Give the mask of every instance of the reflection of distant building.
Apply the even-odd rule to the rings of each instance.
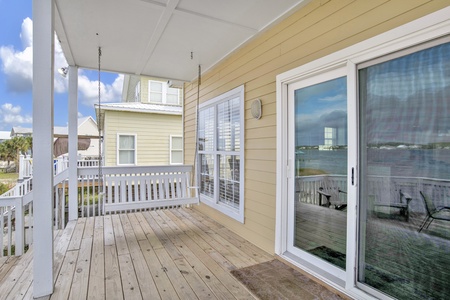
[[[323,145],[319,145],[319,150],[332,150],[337,146],[342,145],[346,145],[346,135],[345,137],[346,130],[345,128],[325,127],[324,128],[324,143]]]

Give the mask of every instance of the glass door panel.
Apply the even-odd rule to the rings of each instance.
[[[450,42],[412,53],[397,54],[397,58],[380,60],[359,68],[360,126],[360,184],[359,263],[358,280],[365,285],[397,299],[450,299],[450,115]]]
[[[293,247],[305,251],[317,259],[330,263],[336,267],[345,270],[346,266],[347,196],[347,90],[346,77],[341,77],[298,88],[294,87],[293,95],[294,99],[295,141],[294,149],[295,171],[295,194],[293,204],[292,241]]]

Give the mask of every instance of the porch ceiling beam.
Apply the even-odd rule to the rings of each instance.
[[[226,20],[201,13],[190,10],[179,8],[176,7],[173,12],[173,14],[184,15],[189,15],[202,18],[203,19],[212,21],[228,25],[246,30],[252,33],[256,33],[260,30],[258,29],[247,26],[234,22],[228,21]],[[162,7],[165,7],[166,5],[162,3],[154,1],[155,0],[139,0],[141,1]]]
[[[160,39],[172,16],[174,11],[178,4],[180,0],[169,0],[161,16],[153,33],[141,58],[135,66],[135,69],[138,70],[137,74],[141,74],[144,70],[154,51]]]
[[[181,0],[169,0],[167,5],[153,0],[139,0],[156,6],[164,7],[164,11],[150,39],[145,51],[141,58],[135,66],[136,74],[139,75],[143,73],[157,46],[159,41],[163,34],[173,15],[187,15],[203,19],[212,23],[218,23],[223,24],[243,30],[248,31],[250,36],[257,33],[259,29],[247,26],[197,12],[190,10],[179,8],[177,7],[180,1]]]

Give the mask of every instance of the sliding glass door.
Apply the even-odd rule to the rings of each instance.
[[[359,66],[360,142],[359,249],[358,282],[361,288],[369,288],[399,299],[450,299],[450,107],[450,43],[427,45],[366,63]]]
[[[291,142],[290,151],[293,162],[293,174],[291,184],[290,218],[293,225],[289,234],[289,251],[308,261],[332,270],[335,276],[341,277],[346,267],[347,195],[347,81],[342,70],[327,73],[327,76],[318,76],[300,81],[289,86],[289,94],[292,100],[290,111],[290,127],[294,133],[294,137]]]

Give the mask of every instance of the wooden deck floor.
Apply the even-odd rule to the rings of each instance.
[[[244,267],[271,260],[273,257],[193,209],[175,209],[115,215],[91,218],[82,218],[69,223],[65,230],[55,235],[55,290],[50,299],[214,299],[255,299],[230,273],[231,270]],[[32,299],[32,252],[32,248],[22,257],[0,258],[0,299]]]

